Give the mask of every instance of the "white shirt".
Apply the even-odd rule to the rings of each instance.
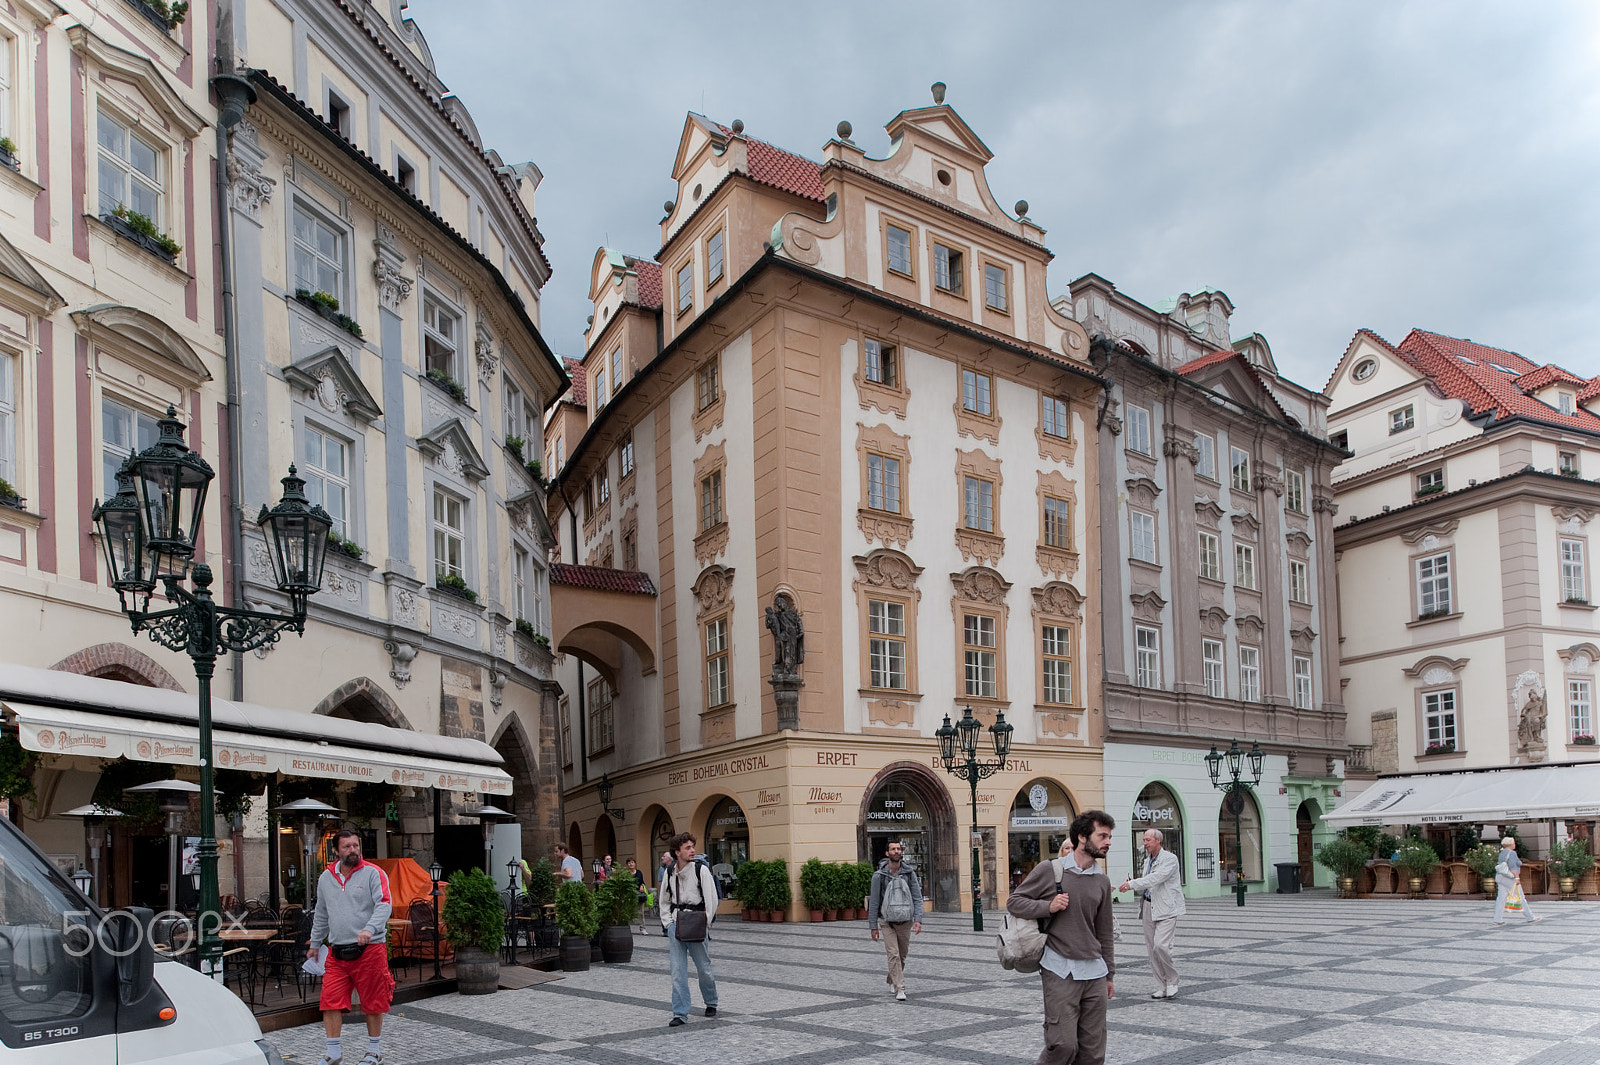
[[[1082,981],[1087,981],[1106,977],[1110,971],[1103,957],[1088,959],[1072,959],[1064,957],[1047,944],[1041,962],[1041,966],[1061,978]],[[1063,860],[1063,872],[1094,876],[1100,872],[1098,865],[1092,861],[1088,868],[1081,868],[1074,857],[1070,855]]]

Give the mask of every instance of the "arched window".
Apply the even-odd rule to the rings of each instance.
[[[1137,798],[1133,807],[1129,834],[1133,857],[1131,868],[1138,874],[1143,871],[1145,854],[1142,844],[1143,833],[1149,829],[1158,829],[1162,834],[1162,847],[1177,856],[1180,864],[1180,883],[1187,883],[1187,860],[1181,810],[1170,790],[1164,784],[1153,782],[1146,785]]]
[[[1241,874],[1246,882],[1263,882],[1262,827],[1260,813],[1253,794],[1243,789],[1236,789],[1225,795],[1219,817],[1219,838],[1221,853],[1222,881],[1224,885],[1233,885]]]

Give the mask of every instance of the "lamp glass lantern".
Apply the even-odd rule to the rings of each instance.
[[[978,732],[982,729],[981,722],[973,715],[971,706],[966,706],[962,719],[956,724],[961,750],[969,760],[976,757]]]
[[[86,898],[92,899],[93,875],[85,868],[80,866],[77,871],[71,875],[71,879],[82,895]]]
[[[1012,738],[1013,726],[1006,722],[1003,711],[997,711],[996,721],[989,729],[997,758],[1003,761],[1008,758]]]
[[[1263,772],[1264,753],[1258,741],[1252,743],[1248,758],[1251,769],[1253,781],[1259,785]]]
[[[118,591],[125,612],[128,608],[129,595],[133,597],[136,609],[144,609],[154,588],[154,568],[145,550],[145,534],[140,518],[140,508],[134,487],[134,477],[129,460],[125,460],[116,475],[118,490],[112,498],[95,505],[91,519],[100,527],[103,550],[112,586]]]
[[[956,731],[952,724],[948,712],[944,718],[943,724],[936,732],[936,736],[939,742],[943,766],[948,770],[953,766],[955,758],[955,747]]]
[[[1209,753],[1205,758],[1211,783],[1216,787],[1220,786],[1220,768],[1223,756],[1218,751],[1214,743]]]
[[[1229,749],[1225,756],[1230,774],[1235,781],[1241,779],[1242,773],[1243,752],[1235,739],[1231,744]]]
[[[598,795],[603,809],[609,809],[613,791],[613,787],[609,781],[608,774],[603,774],[597,786]]]
[[[436,858],[430,865],[428,870],[432,884],[436,886],[441,881],[443,874],[443,870],[441,865]]]
[[[296,465],[291,464],[287,476],[281,479],[283,495],[279,503],[270,509],[263,506],[258,521],[267,541],[278,588],[298,604],[321,587],[329,534],[334,520],[321,506],[311,503],[304,494],[305,480],[297,475]]]
[[[185,576],[194,551],[209,485],[215,475],[209,463],[188,448],[183,438],[185,427],[176,417],[175,409],[169,406],[165,417],[157,421],[158,437],[156,443],[133,457],[130,462],[147,548],[156,558],[157,576]]]

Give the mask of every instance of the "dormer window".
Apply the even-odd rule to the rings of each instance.
[[[349,139],[351,134],[350,105],[336,93],[330,89],[327,95],[326,115],[327,123],[343,137]]]
[[[1558,394],[1558,412],[1564,415],[1571,415],[1574,411],[1573,396],[1569,393],[1563,392]]]
[[[1443,469],[1435,469],[1423,472],[1417,475],[1417,484],[1416,495],[1420,497],[1438,493],[1445,489]]]
[[[1403,407],[1390,412],[1390,434],[1393,435],[1413,429],[1415,425],[1414,408],[1409,404]]]
[[[1560,451],[1558,468],[1560,473],[1571,476],[1576,476],[1580,474],[1579,457],[1577,452],[1567,451]]]

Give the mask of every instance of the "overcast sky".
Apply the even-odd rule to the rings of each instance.
[[[814,159],[842,118],[870,156],[887,150],[882,126],[901,110],[930,104],[930,83],[945,80],[950,103],[994,152],[987,179],[1000,204],[1026,198],[1052,252],[1050,296],[1091,270],[1147,305],[1203,286],[1223,289],[1235,304],[1234,338],[1261,331],[1288,376],[1319,389],[1356,329],[1366,327],[1397,343],[1413,326],[1503,347],[1588,377],[1600,373],[1595,324],[1600,290],[1600,5],[1577,2],[1238,2],[962,3],[816,2],[799,5],[412,0],[409,11],[429,41],[441,79],[465,101],[486,141],[509,162],[532,158],[544,173],[537,213],[555,275],[543,294],[542,331],[559,354],[581,355],[590,263],[600,244],[647,256],[659,249],[661,204],[677,194],[669,175],[686,111],[746,122],[747,134]]]

